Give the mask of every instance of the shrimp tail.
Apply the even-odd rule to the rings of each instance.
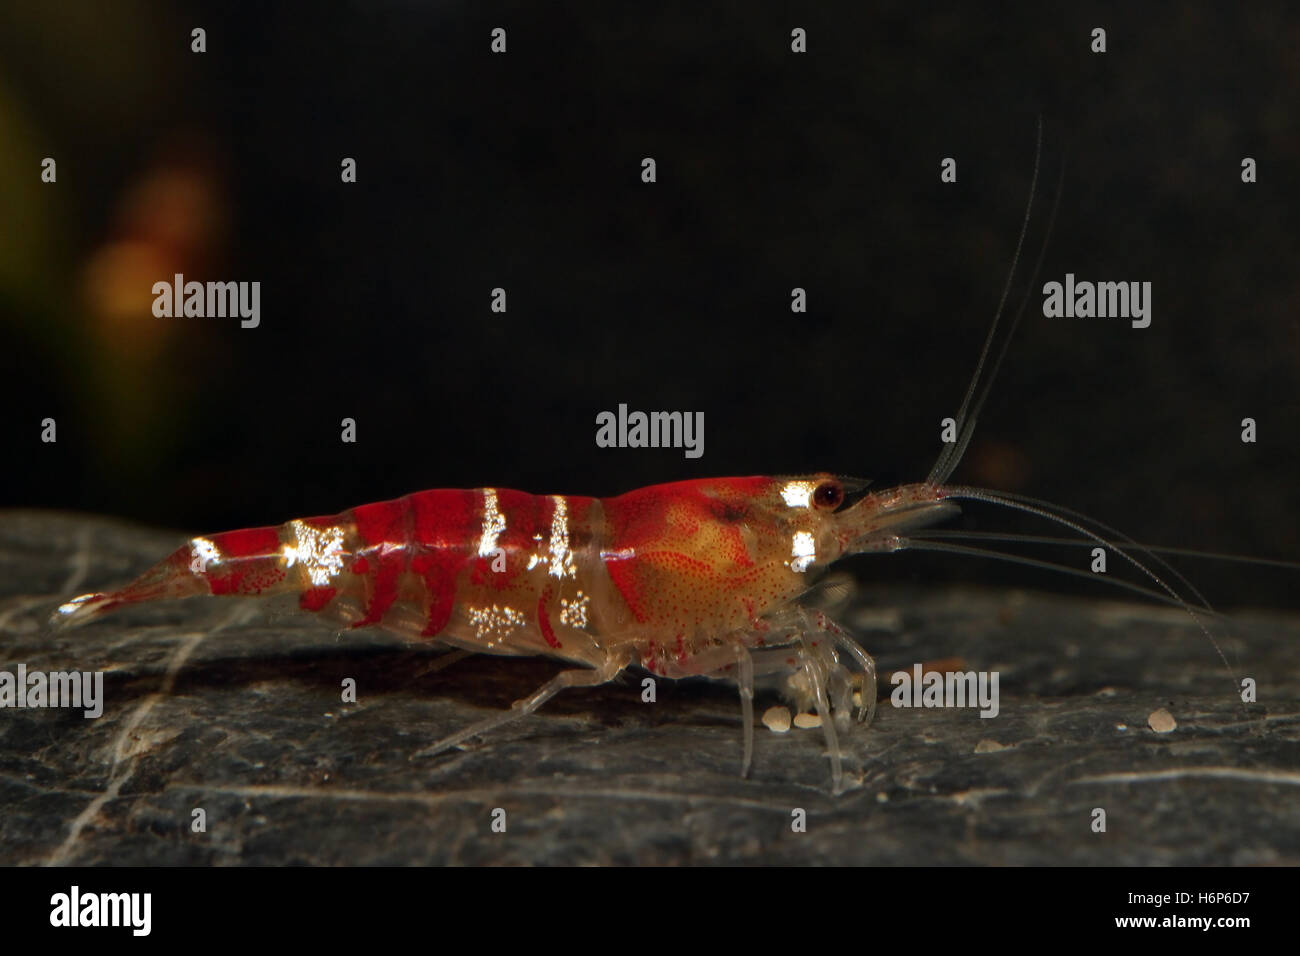
[[[203,594],[207,589],[199,579],[189,573],[189,548],[185,547],[178,550],[127,585],[115,591],[87,593],[74,598],[58,607],[50,622],[57,627],[68,628],[80,626],[123,606],[167,598]]]
[[[162,600],[205,595],[246,596],[298,592],[303,606],[315,610],[334,596],[335,588],[314,586],[318,570],[337,571],[345,556],[341,532],[333,535],[306,522],[291,522],[285,526],[254,528],[195,538],[118,590],[83,594],[59,606],[50,622],[57,628],[77,627],[122,607]]]

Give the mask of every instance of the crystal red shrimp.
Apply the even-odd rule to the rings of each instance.
[[[869,655],[828,618],[798,605],[814,573],[845,555],[894,547],[901,533],[956,510],[936,485],[909,485],[844,504],[854,485],[830,475],[704,479],[648,487],[607,499],[555,495],[539,496],[502,489],[425,491],[329,516],[194,538],[121,590],[75,597],[55,614],[62,624],[78,624],[117,608],[160,599],[204,595],[267,595],[295,592],[306,611],[329,611],[357,626],[378,625],[412,638],[439,641],[468,651],[506,655],[546,655],[582,666],[560,674],[514,708],[442,740],[428,750],[435,753],[535,709],[561,689],[608,682],[631,664],[663,677],[727,677],[739,681],[745,712],[745,771],[751,762],[753,675],[802,668],[807,675],[809,702],[822,714],[837,789],[842,778],[835,724],[847,725],[851,694],[847,662],[863,672],[861,719],[875,709],[875,670]]]
[[[822,720],[835,791],[842,789],[840,734],[850,725],[853,668],[862,672],[860,720],[870,720],[877,700],[876,669],[870,656],[835,621],[799,603],[818,571],[848,555],[931,546],[905,535],[957,511],[956,499],[985,500],[1038,514],[1100,542],[1083,524],[993,492],[925,482],[864,494],[860,483],[826,474],[804,476],[701,479],[647,487],[607,499],[556,495],[540,496],[502,489],[430,490],[321,517],[194,538],[121,590],[78,596],[57,609],[56,623],[75,626],[115,609],[155,600],[203,595],[242,596],[296,593],[302,608],[349,620],[354,627],[378,625],[414,640],[436,640],[465,651],[503,655],[545,655],[581,665],[561,672],[516,706],[446,737],[420,753],[436,753],[534,711],[563,688],[607,683],[631,665],[668,678],[701,676],[734,680],[740,688],[744,721],[744,774],[752,759],[754,677],[761,674],[802,672],[805,680],[788,682],[801,707],[814,707]],[[1129,558],[1172,596],[1164,582]]]

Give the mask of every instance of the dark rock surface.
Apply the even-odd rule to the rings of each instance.
[[[106,705],[99,720],[68,710],[0,709],[0,864],[706,863],[1297,864],[1300,860],[1300,623],[1293,614],[1238,613],[1226,651],[1235,671],[1258,681],[1259,704],[1243,706],[1210,643],[1177,608],[1004,591],[862,591],[843,615],[885,669],[959,656],[967,668],[1000,672],[1001,713],[986,721],[970,710],[882,708],[874,725],[849,736],[849,792],[833,797],[820,731],[798,729],[780,737],[759,726],[752,778],[740,779],[740,710],[734,691],[719,684],[661,681],[654,705],[640,700],[640,674],[598,689],[567,692],[534,716],[449,754],[413,760],[409,756],[435,739],[531,691],[558,668],[549,661],[470,658],[439,670],[439,653],[373,632],[338,632],[307,616],[248,601],[196,600],[131,611],[64,634],[45,627],[51,609],[72,594],[120,583],[175,547],[178,537],[78,515],[0,513],[0,669],[103,670]],[[1163,706],[1178,722],[1169,735],[1149,730],[1147,716]],[[342,680],[357,680],[358,704],[340,703]],[[807,833],[791,832],[792,809],[807,811]],[[1094,807],[1106,810],[1106,833],[1091,830]],[[194,809],[206,811],[207,832],[191,832]],[[493,809],[505,810],[506,833],[492,832]],[[779,700],[768,693],[757,700],[758,713]],[[986,739],[1006,749],[976,753]]]

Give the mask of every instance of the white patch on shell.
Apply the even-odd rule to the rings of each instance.
[[[221,559],[220,550],[208,539],[200,537],[191,540],[191,559],[189,565],[191,571],[196,575],[204,573],[211,566],[219,563]]]
[[[475,635],[477,639],[485,641],[487,647],[493,647],[497,642],[525,624],[525,615],[520,611],[508,606],[493,605],[489,607],[469,607],[466,612],[470,622],[475,628]]]
[[[478,555],[485,558],[491,557],[497,549],[499,536],[505,532],[507,526],[505,516],[499,511],[497,493],[495,488],[486,488],[482,490],[484,495],[483,508],[483,515],[481,535],[478,550]]]
[[[562,496],[552,496],[554,505],[549,546],[550,560],[548,573],[556,578],[576,577],[576,566],[573,553],[570,547],[570,539],[567,510],[567,500]]]
[[[564,625],[577,629],[583,629],[588,625],[590,597],[579,590],[572,601],[564,598],[560,600],[561,605],[560,620]]]
[[[811,481],[793,480],[786,483],[782,488],[780,493],[788,507],[807,509],[811,507],[811,500],[815,485]]]
[[[791,569],[798,573],[805,573],[816,559],[816,550],[815,541],[811,533],[804,531],[797,531],[792,538],[792,557],[788,563]]]
[[[282,553],[289,567],[301,563],[313,586],[328,586],[332,580],[342,569],[345,556],[343,545],[344,533],[342,528],[334,527],[323,529],[314,528],[301,521],[295,520],[288,524],[295,541],[283,546]]]

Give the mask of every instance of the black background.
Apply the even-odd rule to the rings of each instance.
[[[376,929],[409,928],[429,934],[458,932],[521,940],[533,940],[564,915],[547,895],[537,892],[535,876],[526,870],[498,870],[478,878],[470,870],[438,887],[436,903],[455,912],[455,920],[429,921],[429,881],[402,868],[382,873],[336,868],[295,868],[289,878],[278,868],[217,868],[183,870],[66,868],[36,872],[1,871],[12,906],[11,937],[19,939],[114,940],[135,946],[191,939],[197,930],[210,940],[243,944],[275,927],[286,927],[301,941],[373,943]],[[862,927],[874,941],[915,944],[938,916],[955,933],[972,927],[986,932],[993,893],[1019,901],[1006,918],[1014,935],[1043,927],[1043,916],[1030,919],[1029,905],[1037,904],[1048,923],[1067,927],[1071,937],[1109,940],[1131,934],[1136,938],[1171,933],[1181,941],[1206,931],[1115,927],[1115,917],[1247,917],[1249,928],[1211,928],[1215,941],[1252,939],[1284,921],[1292,873],[1286,868],[1181,871],[1177,869],[1057,869],[1048,880],[1031,867],[982,870],[975,886],[968,868],[926,868],[920,860],[916,868],[896,868],[871,891],[874,910],[887,908],[888,916],[871,920]],[[54,893],[69,894],[74,883],[81,893],[151,892],[151,936],[135,938],[128,929],[51,928],[48,922]],[[722,921],[701,921],[695,938],[759,943],[771,938],[772,928],[749,918],[722,930]],[[1132,894],[1159,896],[1180,893],[1248,893],[1245,904],[1149,905],[1128,903]],[[583,911],[584,935],[627,933],[628,921],[616,907],[592,906]],[[679,868],[674,878],[683,892],[707,898],[712,880]],[[751,876],[737,870],[727,876],[740,891],[760,892],[771,880],[766,869],[753,886],[746,883]],[[501,919],[501,897],[506,897],[518,929],[508,937],[489,928]],[[598,897],[603,876],[575,870],[566,877]],[[833,896],[837,890],[830,880],[817,888]],[[629,889],[639,890],[639,876],[629,875]],[[804,885],[815,886],[820,878],[810,873]],[[322,899],[334,901],[328,912],[321,910]]]
[[[1153,325],[1140,331],[1117,319],[1044,319],[1038,287],[957,480],[1046,497],[1160,544],[1294,560],[1297,548],[1295,457],[1300,340],[1296,177],[1300,169],[1300,17],[1286,4],[1001,5],[825,4],[624,5],[377,2],[303,5],[5,5],[0,51],[4,239],[0,240],[0,438],[13,456],[0,474],[0,504],[100,512],[196,532],[279,522],[430,487],[494,486],[601,496],[680,477],[829,470],[891,483],[922,479],[939,451],[939,419],[956,412],[1006,277],[1030,183],[1037,116],[1044,116],[1043,175],[1018,288],[1024,290],[1065,167],[1043,277],[1153,282]],[[172,256],[189,278],[262,282],[261,327],[246,331],[233,319],[153,318],[147,288],[173,271],[146,268],[132,287],[144,307],[106,318],[93,279],[123,244]],[[618,406],[705,412],[705,453],[596,448],[594,416]],[[1292,603],[1297,572],[1183,562],[1212,598],[1226,603]],[[1066,579],[928,554],[858,562],[862,573],[1071,586]],[[964,519],[983,530],[1026,527],[993,510]],[[58,184],[39,183],[41,157],[58,159]],[[808,289],[809,313],[790,314],[791,287]],[[508,29],[508,54],[489,52],[492,27]],[[148,185],[186,182],[172,206]],[[958,183],[940,183],[940,159],[958,159]],[[808,30],[808,54],[790,53],[792,27]],[[58,419],[57,445],[39,442],[43,417]],[[1259,161],[1259,183],[1240,182],[1242,157]],[[357,158],[359,182],[340,183],[342,157]],[[1258,419],[1258,444],[1239,441],[1244,416]],[[207,53],[189,52],[191,27],[207,29]],[[489,312],[494,286],[508,290],[509,312]],[[359,423],[355,446],[338,440],[345,415]],[[640,182],[642,157],[656,157],[658,183]],[[1108,53],[1089,52],[1095,26],[1108,30]]]
[[[430,935],[456,932],[524,942],[555,931],[547,928],[574,912],[582,914],[582,938],[628,933],[629,921],[616,906],[561,909],[536,887],[535,875],[526,870],[495,870],[479,878],[470,869],[437,885],[435,905],[455,913],[455,918],[430,921],[430,881],[406,869],[295,868],[287,873],[279,868],[103,869],[70,867],[43,871],[0,871],[11,906],[10,938],[25,940],[116,941],[138,947],[192,939],[197,930],[207,939],[240,945],[283,926],[302,941],[373,943],[377,929],[407,928]],[[995,898],[1019,901],[1005,917],[1011,933],[1022,936],[1045,925],[1067,927],[1071,937],[1103,940],[1173,933],[1181,942],[1204,929],[1116,928],[1116,917],[1247,917],[1250,927],[1210,929],[1214,941],[1251,939],[1284,921],[1292,874],[1286,867],[1184,871],[1177,869],[1057,869],[1048,880],[1032,868],[985,869],[975,882],[968,868],[925,868],[923,859],[914,867],[897,867],[871,891],[872,909],[888,913],[861,926],[874,941],[915,945],[938,917],[956,933],[973,928],[985,932]],[[52,895],[69,892],[74,883],[81,893],[151,892],[152,933],[138,938],[125,928],[51,928]],[[773,928],[746,917],[723,929],[725,921],[700,921],[694,936],[703,942],[758,943],[771,938]],[[1128,902],[1132,894],[1159,896],[1180,893],[1246,893],[1246,903],[1153,906]],[[682,893],[708,899],[712,876],[679,867],[673,877]],[[608,875],[575,869],[565,877],[593,898],[608,890]],[[772,877],[765,868],[757,880],[738,869],[727,875],[739,892],[761,893]],[[812,872],[803,882],[834,897],[842,878],[837,872],[824,886]],[[507,935],[492,929],[500,920],[504,896],[517,929]],[[640,875],[628,874],[626,889],[640,890]],[[320,901],[333,901],[326,913]]]

